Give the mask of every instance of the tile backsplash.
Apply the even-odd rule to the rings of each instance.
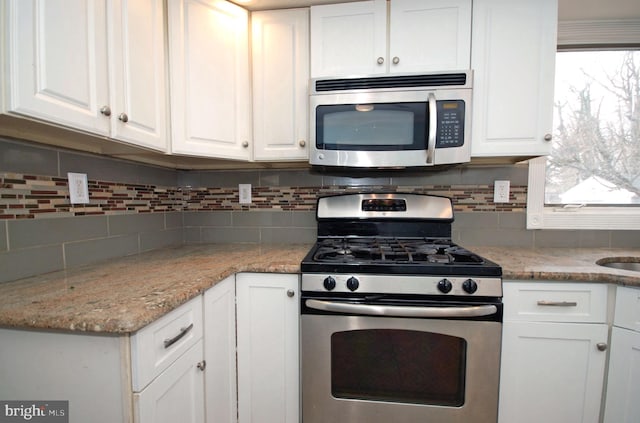
[[[640,247],[636,231],[527,231],[526,223],[527,165],[491,167],[458,167],[421,173],[382,173],[363,176],[318,174],[308,169],[286,170],[214,171],[174,170],[39,145],[11,139],[0,139],[0,254],[1,282],[168,246],[189,243],[249,242],[254,243],[311,243],[315,238],[315,204],[318,196],[361,191],[397,191],[427,193],[453,198],[456,220],[453,227],[453,240],[466,245],[494,245],[536,247],[552,246],[575,247]],[[89,182],[90,205],[70,205],[66,172],[87,173]],[[496,179],[511,181],[510,202],[493,204],[493,183]],[[252,203],[248,205],[238,203],[238,187],[239,183],[252,185]]]

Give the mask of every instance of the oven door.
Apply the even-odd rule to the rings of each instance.
[[[413,307],[372,307],[368,313],[366,304],[350,313],[345,307],[336,314],[325,307],[332,302],[321,302],[320,306],[324,311],[313,311],[305,306],[307,313],[302,315],[301,329],[303,423],[325,423],[343,421],[354,423],[376,423],[380,422],[411,423],[421,422],[438,423],[470,422],[479,423],[497,423],[499,371],[501,339],[501,323],[470,315],[475,314],[491,314],[491,306],[461,307],[462,313],[456,317],[443,317],[455,315],[457,307],[434,307],[431,311]],[[442,317],[402,317],[403,309],[411,309],[415,315],[423,313]],[[350,306],[344,303],[339,307]]]

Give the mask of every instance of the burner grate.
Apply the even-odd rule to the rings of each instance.
[[[391,263],[464,264],[483,264],[483,259],[446,239],[412,238],[327,238],[319,241],[313,259],[317,263],[378,263],[382,264]]]

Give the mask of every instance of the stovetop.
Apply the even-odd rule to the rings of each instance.
[[[301,263],[301,272],[326,272],[347,273],[352,272],[390,274],[450,275],[501,276],[501,267],[494,263],[454,243],[450,239],[434,238],[358,237],[330,237],[319,239]]]
[[[404,238],[329,238],[320,240],[312,260],[317,262],[336,263],[353,263],[364,264],[373,262],[390,263],[443,263],[447,264],[482,263],[483,259],[467,250],[454,244],[446,239],[434,239],[422,238],[416,239]]]

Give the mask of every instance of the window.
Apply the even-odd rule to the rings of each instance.
[[[640,50],[635,48],[579,47],[573,46],[567,49],[560,47],[556,57],[556,71],[553,130],[554,138],[550,156],[530,161],[527,227],[555,229],[640,229]]]

